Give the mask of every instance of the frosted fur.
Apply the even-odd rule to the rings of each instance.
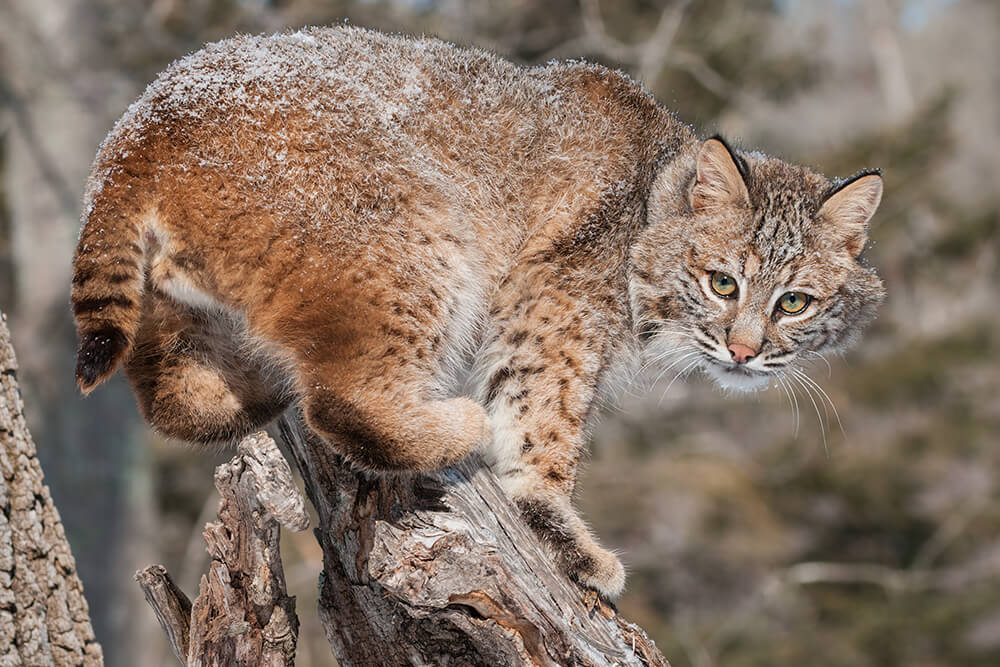
[[[485,158],[492,133],[522,135],[524,147],[532,144],[532,138],[546,134],[553,144],[590,131],[571,107],[575,103],[554,85],[562,66],[526,71],[481,50],[459,49],[435,39],[411,39],[349,27],[314,28],[283,35],[242,37],[215,43],[172,64],[125,113],[103,145],[97,164],[128,156],[122,141],[140,142],[147,129],[179,117],[261,128],[265,118],[304,110],[317,120],[308,135],[271,132],[257,155],[256,169],[242,175],[251,182],[288,184],[289,208],[301,212],[303,197],[318,215],[315,224],[323,219],[324,206],[331,198],[358,204],[358,188],[377,191],[387,174],[410,168],[430,183],[453,185],[440,151],[447,148],[414,130],[444,121],[442,111],[427,109],[427,88],[453,87],[457,93],[445,125],[455,124],[454,111],[476,120],[476,137],[465,136],[459,145],[473,144]],[[311,138],[319,140],[326,134],[351,137],[354,146],[371,148],[392,162],[371,162],[364,181],[346,189],[338,174],[337,155],[307,163],[289,160],[289,150],[307,148]],[[498,185],[509,170],[491,159],[480,166],[497,170],[496,181],[477,185],[455,197],[481,196],[489,200],[491,193],[483,186]],[[85,197],[85,211],[89,213],[96,192],[115,177],[113,166],[95,172]],[[225,168],[233,156],[206,148],[199,157],[201,165]],[[510,151],[502,157],[515,163],[526,156]],[[376,223],[377,209],[360,210]]]
[[[625,74],[574,61],[524,69],[482,50],[343,27],[220,41],[169,66],[118,122],[100,149],[89,182],[74,269],[72,300],[80,341],[77,382],[88,393],[123,364],[147,420],[163,433],[193,442],[226,442],[263,425],[292,403],[335,452],[372,472],[431,470],[480,450],[564,571],[581,584],[614,599],[624,587],[625,571],[615,555],[600,545],[569,502],[601,397],[641,366],[705,371],[726,389],[755,390],[791,371],[805,354],[844,348],[873,316],[882,294],[880,281],[855,258],[866,237],[856,212],[874,212],[881,180],[841,188],[817,173],[760,154],[734,151],[719,140],[702,141]],[[773,305],[787,289],[808,292],[812,305],[793,317],[778,316]],[[725,299],[712,291],[710,275],[723,271],[739,285],[739,294]],[[736,360],[731,346],[755,353]]]

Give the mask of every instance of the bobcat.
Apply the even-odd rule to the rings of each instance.
[[[74,262],[72,304],[80,339],[76,379],[87,394],[123,364],[144,416],[160,432],[188,441],[225,443],[261,427],[292,403],[299,404],[310,427],[353,464],[372,471],[427,471],[454,463],[476,449],[482,452],[533,529],[549,544],[558,563],[576,582],[614,600],[624,588],[625,572],[617,557],[600,546],[571,506],[576,469],[598,398],[614,376],[643,362],[687,358],[725,388],[759,390],[811,353],[844,348],[872,318],[884,294],[878,276],[857,261],[883,188],[877,171],[838,181],[758,153],[735,150],[718,138],[702,140],[624,74],[577,61],[524,69],[485,51],[340,26],[221,41],[172,64],[133,104],[100,148],[87,189],[83,225]],[[461,377],[470,370],[477,381],[473,399],[459,394]]]

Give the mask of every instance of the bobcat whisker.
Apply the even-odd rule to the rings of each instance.
[[[673,335],[683,340],[693,340],[692,329],[679,325],[676,327],[665,327],[658,324],[655,333],[650,337],[647,349],[656,347],[666,341],[670,342]]]
[[[830,406],[833,411],[839,427],[843,435],[846,435],[839,413],[834,403],[825,390],[814,380],[803,371],[797,369],[793,369],[794,372],[814,387]],[[829,416],[827,412],[827,418],[829,421]]]
[[[826,357],[819,353],[814,351],[809,350],[807,352],[815,357],[819,358],[820,360],[824,362],[828,369],[828,378],[832,378],[832,367]]]
[[[677,373],[664,390],[658,402],[658,406],[661,406],[664,399],[670,389],[679,377],[683,376],[687,372],[701,362],[700,353],[699,356],[687,365],[680,371]]]
[[[675,342],[672,337],[676,337],[685,342],[695,340],[690,332],[682,330],[663,330],[665,331],[658,332],[652,340],[652,345],[662,345],[664,342],[671,343]]]
[[[655,365],[672,356],[682,352],[694,351],[696,348],[689,343],[683,343],[675,347],[670,348],[658,352],[642,365],[636,373],[637,376]]]
[[[809,387],[811,392],[815,389],[815,383],[811,382],[811,378],[806,377],[798,368],[793,368],[789,370],[805,384],[804,385]],[[822,400],[822,396],[817,396],[820,398],[820,402],[823,406],[823,412],[826,422],[830,423],[830,413],[826,402]]]
[[[788,376],[789,379],[794,381],[803,389],[813,406],[819,422],[825,454],[829,457],[829,449],[825,429],[826,425],[820,412],[809,385],[804,383],[798,375],[794,374],[794,368],[793,373]]]
[[[794,391],[790,388],[788,383],[783,377],[776,377],[777,381],[788,399],[790,408],[793,412],[795,425],[794,427],[793,438],[797,440],[800,424],[800,420],[799,409],[797,399],[794,395]]]
[[[672,361],[658,373],[655,379],[650,384],[650,388],[656,385],[664,375],[679,364],[689,360],[693,357],[695,357],[701,354],[698,350],[692,349],[692,351],[685,352],[685,353]]]
[[[686,334],[676,333],[672,333],[667,335],[657,337],[653,345],[662,348],[654,354],[652,363],[660,361],[681,349],[692,347],[692,342],[698,342]],[[678,338],[670,338],[675,335]]]
[[[657,376],[652,382],[648,383],[649,388],[655,385],[664,374],[669,371],[672,367],[686,359],[689,359],[691,355],[698,351],[688,343],[684,343],[677,347],[660,351],[655,354],[631,374],[631,379],[623,388],[624,393],[634,398],[641,398],[641,395],[631,390],[631,386],[637,382],[647,370],[674,355],[681,355],[659,372]],[[645,382],[642,386],[647,386]]]

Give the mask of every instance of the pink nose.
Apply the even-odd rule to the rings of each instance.
[[[741,344],[731,344],[728,348],[734,361],[739,364],[743,364],[746,363],[756,355],[756,351],[748,346]]]

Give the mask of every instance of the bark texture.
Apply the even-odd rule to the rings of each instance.
[[[328,445],[304,427],[298,415],[284,416],[278,425],[320,518],[315,534],[324,552],[324,570],[320,579],[319,618],[341,667],[424,665],[479,666],[587,666],[624,665],[670,667],[643,630],[619,617],[615,610],[583,592],[554,568],[553,561],[501,490],[492,474],[477,459],[430,475],[377,476],[356,471],[339,458]],[[137,578],[178,656],[185,665],[293,665],[298,624],[292,598],[287,597],[278,548],[279,524],[297,531],[308,526],[308,518],[286,462],[271,437],[259,432],[242,440],[237,457],[216,469],[216,485],[222,496],[218,523],[208,524],[204,533],[213,562],[192,605],[160,565],[137,572]]]
[[[31,665],[83,665],[87,667],[103,664],[102,649],[96,641],[73,557],[65,537],[59,514],[44,483],[34,444],[27,428],[16,376],[17,366],[4,315],[0,312],[0,666]]]
[[[556,570],[551,559],[487,469],[476,459],[433,474],[390,477],[369,475],[352,470],[321,440],[302,426],[301,419],[285,417],[280,421],[281,433],[300,471],[320,521],[315,532],[324,553],[324,572],[320,584],[319,614],[337,660],[343,667],[375,665],[511,665],[554,666],[652,665],[669,667],[668,662],[640,628],[624,620],[611,608],[583,592]]]
[[[218,514],[219,522],[207,524],[204,534],[211,560],[208,573],[201,578],[198,596],[192,605],[162,566],[155,565],[136,573],[137,579],[179,659],[188,666],[214,665],[279,666],[294,664],[298,625],[293,598],[287,595],[279,548],[279,525],[298,531],[309,527],[303,499],[293,483],[290,469],[271,437],[259,432],[244,439],[239,445],[239,455],[216,469],[215,484],[222,498]]]

